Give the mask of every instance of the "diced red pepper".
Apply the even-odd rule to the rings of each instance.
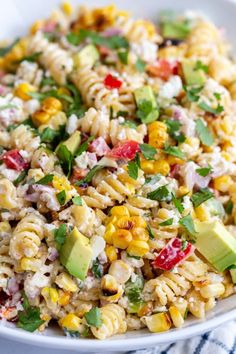
[[[131,140],[122,143],[115,147],[109,152],[106,155],[106,156],[118,159],[134,160],[136,153],[140,151],[140,147],[138,142]]]
[[[163,80],[168,80],[171,75],[175,75],[177,74],[179,69],[179,65],[177,61],[171,62],[168,61],[164,59],[160,59],[155,65],[149,65],[148,68],[147,67],[149,73],[153,76],[161,78]]]
[[[172,178],[176,178],[176,177],[180,171],[180,165],[178,164],[173,164],[172,166],[171,164],[170,171],[170,177]]]
[[[98,137],[98,138],[94,140],[94,141],[90,143],[89,147],[89,151],[92,152],[96,153],[97,156],[103,156],[108,153],[111,149],[110,148],[107,144],[103,137]]]
[[[174,238],[165,246],[152,263],[153,267],[168,271],[172,269],[182,261],[191,253],[193,252],[194,248],[194,247],[190,242],[186,241],[182,241],[182,240],[178,238]]]
[[[3,154],[2,159],[8,168],[11,169],[18,171],[20,171],[28,168],[29,167],[29,163],[24,160],[19,151],[15,149],[16,150],[11,150]]]
[[[109,74],[105,77],[104,81],[104,85],[109,89],[119,89],[122,85],[122,81],[118,79],[114,76],[110,74]]]

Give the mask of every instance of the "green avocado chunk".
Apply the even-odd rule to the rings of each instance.
[[[81,140],[80,132],[79,131],[75,131],[67,140],[59,144],[56,150],[57,153],[60,149],[60,147],[64,145],[70,151],[72,155],[76,155],[75,154],[80,144]]]
[[[182,67],[185,80],[188,86],[189,85],[202,85],[204,84],[206,80],[206,76],[203,70],[199,69],[196,68],[196,62],[192,60],[188,59],[185,59],[182,63]]]
[[[211,198],[209,199],[203,203],[207,208],[211,216],[217,216],[222,219],[224,217],[225,213],[224,208],[221,202],[215,198]]]
[[[164,38],[181,40],[185,39],[188,35],[190,31],[189,27],[183,23],[179,22],[172,21],[162,22],[161,29],[162,35]]]
[[[236,239],[232,236],[221,222],[217,221],[205,222],[201,222],[197,221],[195,224],[196,233],[195,238],[195,245],[197,249],[208,261],[211,264],[219,271],[223,271],[231,265],[236,263]]]
[[[60,249],[60,261],[65,268],[67,269],[70,274],[82,280],[84,280],[87,274],[92,257],[92,249],[89,243],[89,239],[80,233],[76,227],[75,227],[70,234],[66,237],[66,241]]]
[[[73,57],[75,67],[77,67],[84,66],[84,65],[92,67],[99,58],[99,53],[97,49],[94,45],[90,44],[88,45],[87,45],[83,48],[76,54],[75,53],[74,59]]]
[[[144,110],[145,103],[149,103],[151,107],[151,111],[142,119],[142,122],[146,124],[154,121],[158,119],[159,115],[159,111],[157,105],[156,99],[152,89],[150,86],[147,85],[140,88],[139,88],[134,91],[134,95],[137,106],[139,110]]]

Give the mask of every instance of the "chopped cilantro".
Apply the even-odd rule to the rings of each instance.
[[[128,298],[129,302],[133,304],[140,303],[142,300],[141,294],[143,289],[144,283],[143,278],[142,278],[139,276],[137,276],[134,282],[130,281],[128,281],[125,285],[125,294]]]
[[[225,212],[229,215],[233,214],[232,213],[233,208],[233,204],[232,200],[229,200],[226,204],[224,210],[225,208]]]
[[[93,263],[92,268],[93,275],[96,276],[94,277],[100,279],[103,275],[103,267],[99,262],[97,258]]]
[[[119,50],[118,53],[118,57],[122,64],[127,65],[128,63],[128,54],[129,54],[128,50]]]
[[[145,180],[145,184],[154,184],[160,180],[161,178],[161,174],[157,174],[151,177],[147,177]]]
[[[65,190],[62,190],[62,191],[56,194],[57,199],[60,204],[60,205],[64,205],[66,201],[66,194]]]
[[[152,199],[150,200],[165,201],[170,201],[171,199],[171,194],[166,186],[167,185],[159,187],[157,189],[147,194],[147,198]]]
[[[58,229],[55,229],[54,232],[54,239],[58,247],[62,246],[64,244],[66,237],[67,230],[66,225],[67,224],[61,224]]]
[[[214,197],[214,194],[207,188],[203,188],[198,192],[194,193],[191,197],[191,200],[195,208],[202,204],[204,202],[213,197]]]
[[[84,317],[85,317],[86,320],[88,325],[93,326],[98,328],[102,326],[102,322],[101,313],[100,309],[97,307],[93,307],[90,311],[86,313]]]
[[[30,92],[27,94],[33,98],[37,99],[41,101],[48,97],[54,97],[60,99],[62,99],[68,102],[69,103],[73,103],[73,98],[71,96],[64,94],[58,93],[58,91],[53,89],[54,90],[51,90],[43,92]]]
[[[215,115],[217,115],[223,112],[224,111],[224,107],[218,103],[217,108],[213,108],[206,103],[207,102],[201,101],[198,105],[198,107],[205,111],[209,113],[211,113]]]
[[[149,160],[153,160],[157,152],[156,148],[155,148],[152,146],[148,144],[144,143],[142,144],[140,144],[140,149],[145,159]]]
[[[80,196],[76,196],[72,198],[72,200],[73,204],[78,206],[82,206],[82,200]]]
[[[155,239],[155,235],[154,235],[153,231],[149,225],[147,225],[147,228],[150,240],[151,239]]]
[[[23,170],[19,175],[13,182],[14,185],[16,186],[20,184],[25,179],[27,175],[27,170]]]
[[[187,214],[189,215],[183,217],[179,220],[179,224],[184,227],[189,234],[194,235],[196,234],[196,230],[195,229],[193,220],[190,214]]]
[[[212,172],[212,167],[210,166],[206,167],[196,169],[196,171],[200,176],[205,177],[210,173]]]
[[[184,86],[184,89],[186,93],[187,99],[192,102],[196,102],[198,101],[200,96],[199,95],[203,88],[203,86],[191,87],[193,86],[188,87],[190,86]]]
[[[57,150],[57,154],[58,158],[63,170],[67,176],[70,176],[72,167],[73,160],[73,156],[72,154],[64,144],[60,144],[58,149]]]
[[[138,118],[143,122],[141,123],[149,123],[157,119],[159,114],[158,109],[153,105],[152,101],[146,100],[144,100],[138,103],[138,109],[136,113]]]
[[[140,58],[138,58],[135,64],[135,67],[137,71],[141,73],[145,71],[146,63]]]
[[[127,126],[130,128],[135,129],[137,128],[137,124],[133,121],[129,120],[125,120],[124,122],[120,123],[120,125]]]
[[[160,223],[159,222],[159,226],[168,226],[173,224],[173,218],[170,218]]]
[[[93,167],[88,173],[85,178],[76,182],[75,185],[80,186],[82,184],[86,183],[90,183],[95,174],[100,170],[104,168],[104,166],[102,165],[97,165]]]
[[[185,156],[183,152],[176,146],[165,146],[164,151],[167,154],[174,156],[183,160],[185,159]]]
[[[209,69],[210,68],[199,60],[198,59],[194,68],[194,71],[201,70],[205,72],[206,73],[208,73]]]
[[[32,62],[36,62],[39,58],[42,53],[43,52],[36,52],[31,55],[27,56],[26,56],[20,59],[19,63],[25,61]]]
[[[182,124],[178,121],[173,119],[169,119],[165,121],[165,123],[167,126],[167,130],[170,136],[175,140],[180,143],[184,142],[186,138],[184,134],[180,132],[179,132],[181,125]]]
[[[199,137],[203,145],[210,146],[214,143],[214,139],[212,134],[208,128],[204,123],[202,119],[197,119],[196,122],[196,130]]]
[[[6,56],[5,55],[9,52],[10,52],[11,49],[19,42],[19,38],[18,38],[9,45],[5,47],[1,47],[0,50],[0,57]]]
[[[35,183],[35,184],[39,184],[46,185],[50,183],[51,182],[52,182],[54,176],[53,174],[49,174],[45,176],[36,182]]]
[[[41,326],[44,322],[40,317],[40,309],[34,306],[30,306],[29,302],[25,294],[24,292],[23,297],[23,302],[22,307],[23,305],[23,311],[19,311],[18,316],[17,328],[21,328],[29,332],[33,332]]]
[[[18,107],[16,105],[11,103],[6,103],[8,104],[5,104],[1,106],[0,107],[0,111],[7,109],[16,108]]]
[[[138,176],[138,171],[140,167],[140,158],[138,153],[136,153],[134,160],[128,162],[128,172],[129,176],[135,180],[137,180]]]
[[[184,210],[184,208],[182,204],[182,199],[180,198],[176,198],[176,197],[172,192],[172,201],[175,207],[179,212],[180,213],[182,213]]]
[[[214,94],[215,98],[219,101],[221,98],[221,94],[216,92]]]
[[[83,152],[87,151],[88,147],[89,147],[89,143],[94,140],[94,136],[90,136],[85,142],[80,145],[76,153],[76,156],[78,156],[82,154]]]

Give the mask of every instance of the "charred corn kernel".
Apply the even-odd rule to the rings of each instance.
[[[126,249],[129,245],[132,240],[132,235],[130,231],[122,229],[118,229],[120,230],[116,230],[112,235],[112,242],[115,247],[122,249]]]
[[[214,179],[213,183],[214,185],[214,189],[218,190],[219,191],[224,193],[228,191],[230,186],[233,182],[232,178],[228,175],[225,175],[218,177]]]
[[[151,314],[153,309],[153,305],[151,301],[146,303],[145,303],[141,306],[137,312],[137,316],[140,317],[146,316]]]
[[[104,233],[104,238],[106,242],[106,243],[111,244],[113,243],[113,235],[116,231],[116,230],[115,226],[111,223],[109,223],[106,228],[105,235]]]
[[[75,313],[78,317],[82,318],[85,314],[85,313],[89,312],[92,308],[93,306],[91,302],[90,303],[86,303],[80,304],[78,309],[77,309]]]
[[[26,52],[28,44],[28,40],[27,38],[23,38],[19,40],[13,47],[4,57],[4,68],[7,70],[12,71],[16,69],[18,65],[18,63],[26,54]]]
[[[41,291],[41,295],[46,298],[49,296],[51,300],[53,303],[57,303],[57,302],[59,298],[58,292],[55,288],[49,287],[44,287]]]
[[[199,206],[195,208],[195,213],[197,218],[201,221],[205,221],[210,220],[211,216],[207,207],[205,206],[207,205],[202,204],[200,205]]]
[[[170,306],[169,309],[170,316],[173,323],[175,327],[179,328],[183,325],[184,321],[184,319],[181,314],[177,307],[173,306]]]
[[[73,188],[68,179],[64,176],[58,176],[54,175],[52,182],[53,187],[56,189],[58,193],[64,191],[65,191],[66,195],[66,202],[67,202],[72,198],[73,194]]]
[[[177,164],[181,165],[185,163],[185,162],[186,161],[182,160],[181,159],[171,155],[168,155],[167,160],[167,162],[171,165]]]
[[[130,265],[121,260],[117,260],[113,262],[112,263],[109,269],[108,273],[116,279],[118,283],[122,284],[126,283],[129,279],[132,273],[132,269]]]
[[[170,166],[168,162],[165,160],[157,160],[159,161],[154,161],[153,164],[153,173],[156,174],[160,173],[161,174],[165,176],[169,174],[170,170]]]
[[[78,331],[78,330],[80,327],[81,323],[81,319],[79,317],[72,313],[70,313],[63,318],[59,320],[59,325],[63,328],[65,328],[70,331]]]
[[[140,216],[133,216],[129,219],[131,220],[135,227],[146,228],[147,226],[146,221]]]
[[[47,113],[51,116],[57,113],[57,112],[62,110],[62,105],[61,101],[56,98],[52,97],[48,97],[43,101],[42,106],[42,110]]]
[[[149,316],[143,318],[149,330],[154,333],[161,332],[169,330],[171,326],[171,322],[169,317],[167,313],[159,313]]]
[[[19,84],[15,90],[15,95],[25,101],[32,99],[32,97],[28,95],[30,92],[34,92],[36,90],[34,86],[30,85],[29,83],[23,82]]]
[[[43,111],[40,110],[33,113],[32,118],[33,122],[37,127],[48,122],[50,118],[50,115],[47,113]]]
[[[162,122],[158,121],[156,121],[148,125],[148,132],[149,144],[157,148],[163,148],[166,141],[168,137],[167,128],[166,124]]]
[[[110,224],[110,223],[115,225],[118,219],[118,217],[116,216],[111,216],[107,218],[106,217],[105,223],[106,225]]]
[[[131,256],[143,257],[149,250],[149,246],[147,242],[139,240],[135,240],[131,241],[127,249],[127,253]]]
[[[114,216],[120,217],[121,216],[130,216],[129,212],[127,208],[128,207],[122,206],[116,206],[112,208],[111,211],[111,215]]]
[[[77,285],[76,284],[70,276],[70,275],[64,272],[60,274],[56,277],[55,283],[61,288],[66,291],[72,292],[76,292],[78,289]]]
[[[116,227],[122,229],[130,230],[134,225],[133,222],[132,222],[130,217],[126,216],[123,216],[119,218],[116,223]]]
[[[185,186],[180,186],[177,191],[177,196],[180,197],[184,196],[185,195],[191,195],[191,191]]]
[[[40,271],[41,263],[40,259],[31,258],[23,257],[20,262],[20,266],[21,270],[37,272],[39,269]]]
[[[201,296],[205,298],[209,298],[212,297],[217,298],[224,294],[225,290],[225,288],[223,284],[221,283],[214,283],[216,284],[212,284],[206,285],[200,288],[200,292]]]
[[[105,250],[106,255],[109,261],[112,262],[116,260],[117,260],[117,255],[116,248],[113,246],[107,246]]]
[[[64,13],[69,16],[70,15],[72,14],[73,10],[72,6],[70,2],[63,2],[61,5],[61,7]]]
[[[34,34],[41,29],[44,25],[44,21],[42,20],[38,20],[34,22],[30,29],[30,33],[33,34]]]
[[[139,227],[137,227],[132,229],[132,235],[134,240],[148,241],[149,239],[149,235],[147,229]]]
[[[69,292],[63,292],[59,294],[58,304],[61,306],[65,306],[69,304],[71,296]]]
[[[11,233],[11,227],[8,221],[4,221],[0,222],[0,234],[2,237],[6,235],[4,234],[8,234]]]
[[[141,169],[147,174],[154,174],[154,162],[152,161],[143,160],[142,162],[141,160]]]
[[[110,274],[106,274],[106,275],[102,277],[101,282],[101,288],[103,297],[110,302],[113,302],[118,300],[122,294],[122,289],[115,278],[111,275]]]

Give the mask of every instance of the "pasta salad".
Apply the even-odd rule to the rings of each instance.
[[[230,46],[223,31],[199,13],[188,11],[179,15],[166,10],[159,14],[159,22],[133,18],[113,5],[99,8],[82,7],[75,9],[68,3],[64,3],[47,18],[36,21],[26,35],[11,42],[1,42],[0,49],[0,320],[15,322],[18,327],[30,332],[42,331],[53,322],[57,323],[66,336],[72,337],[105,339],[114,335],[145,328],[155,333],[181,327],[189,314],[201,319],[220,300],[235,293],[236,272],[236,66],[230,54]]]

